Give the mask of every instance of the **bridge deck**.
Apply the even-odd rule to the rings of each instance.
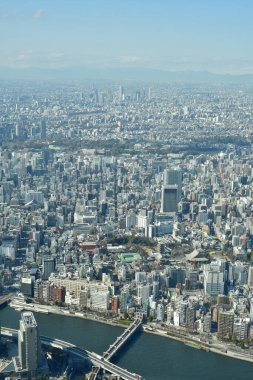
[[[92,371],[89,376],[88,379],[89,380],[96,380],[98,377],[99,372],[101,368],[99,367],[97,367],[93,366]]]
[[[105,351],[103,356],[105,360],[110,360],[117,352],[133,334],[138,330],[142,323],[143,317],[143,315],[139,315],[133,322],[122,334],[122,335],[117,338],[115,342],[111,345],[110,346],[106,352]]]

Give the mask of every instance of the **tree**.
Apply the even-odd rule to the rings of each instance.
[[[232,343],[237,344],[238,343],[237,338],[235,334],[232,334],[232,335],[231,339]]]
[[[99,232],[98,231],[96,226],[91,226],[89,230],[89,234],[91,235],[95,235]]]

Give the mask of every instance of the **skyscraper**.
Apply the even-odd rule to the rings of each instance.
[[[55,270],[55,259],[50,256],[47,256],[43,258],[43,278],[44,280],[48,280],[48,279],[52,272],[53,274]]]
[[[204,270],[204,288],[205,294],[212,296],[216,296],[224,293],[224,273],[220,272],[218,268],[211,268],[206,266]]]
[[[20,327],[18,333],[18,357],[21,370],[30,371],[35,371],[38,369],[40,362],[40,342],[38,329],[36,321],[32,312],[25,312],[21,314]]]
[[[186,310],[186,327],[191,330],[193,331],[194,329],[194,324],[196,316],[196,307],[194,303],[189,303]]]
[[[46,123],[44,119],[42,119],[40,123],[40,129],[41,139],[46,139],[47,135],[46,127]]]
[[[233,330],[234,315],[233,311],[225,311],[221,310],[219,313],[218,322],[218,336],[221,338],[229,337],[230,334],[232,334]]]
[[[162,189],[161,209],[162,214],[163,213],[172,212],[177,212],[178,208],[177,204],[178,202],[178,186],[176,185],[171,185],[167,186],[163,186]]]
[[[177,197],[178,202],[179,202],[181,198],[182,188],[182,171],[179,169],[166,169],[164,172],[164,186],[173,185],[177,185],[178,189]]]
[[[248,285],[249,287],[253,287],[253,266],[250,266],[248,272]]]
[[[94,100],[97,105],[99,102],[99,96],[98,91],[96,88],[94,91]]]
[[[148,90],[148,100],[151,100],[152,96],[152,91],[150,87]]]
[[[119,99],[120,101],[124,101],[125,99],[124,88],[121,86],[120,85],[119,92]]]

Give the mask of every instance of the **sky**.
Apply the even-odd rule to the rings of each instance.
[[[209,71],[215,73],[244,74],[253,74],[253,51],[252,47],[253,27],[253,0],[248,0],[0,0],[0,67],[17,68],[27,68],[32,67],[52,69],[74,67],[105,68],[144,68],[174,71]]]

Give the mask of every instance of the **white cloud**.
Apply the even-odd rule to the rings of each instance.
[[[42,9],[39,9],[35,10],[32,17],[34,18],[32,19],[39,19],[43,17],[44,15],[44,11]]]
[[[27,56],[25,54],[22,54],[18,55],[18,56],[16,60],[19,61],[23,61],[27,59]]]
[[[50,53],[48,56],[49,59],[60,59],[64,57],[65,55],[64,53],[58,52],[52,52],[54,53]]]
[[[142,60],[139,57],[135,56],[121,56],[120,58],[119,56],[119,61],[122,63],[128,64],[133,63],[139,62]]]

